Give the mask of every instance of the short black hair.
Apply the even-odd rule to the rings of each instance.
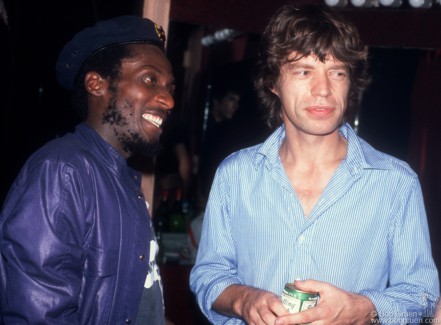
[[[107,47],[91,55],[84,63],[81,67],[76,78],[75,77],[72,99],[72,106],[82,120],[86,120],[88,116],[88,101],[87,103],[88,94],[84,85],[84,80],[87,73],[91,71],[94,71],[100,74],[104,78],[109,78],[110,87],[113,87],[120,74],[121,66],[123,59],[131,57],[133,52],[131,49],[131,44],[115,44]]]

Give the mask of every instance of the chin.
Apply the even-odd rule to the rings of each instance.
[[[162,149],[162,147],[159,141],[160,140],[155,139],[155,140],[147,142],[143,141],[139,141],[128,143],[126,145],[127,150],[131,153],[131,156],[148,157],[154,156],[155,155],[159,153]]]

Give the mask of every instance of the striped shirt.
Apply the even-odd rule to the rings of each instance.
[[[340,128],[340,134],[346,138],[348,143],[347,156],[337,169],[312,210],[309,217],[305,218],[300,202],[284,170],[279,155],[279,149],[285,136],[284,126],[276,130],[264,143],[233,153],[220,164],[213,183],[205,213],[201,240],[196,263],[190,275],[190,285],[202,310],[209,320],[216,324],[244,324],[241,320],[223,316],[211,309],[212,304],[225,288],[232,284],[244,284],[270,291],[280,296],[285,283],[298,279],[312,279],[327,282],[345,290],[365,295],[370,298],[377,310],[382,324],[418,323],[421,317],[430,314],[439,295],[439,283],[437,270],[432,258],[427,221],[420,184],[416,173],[404,162],[376,150],[356,135],[350,125],[346,124]]]

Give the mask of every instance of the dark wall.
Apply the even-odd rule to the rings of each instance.
[[[441,6],[436,4],[429,9],[415,9],[410,7],[407,0],[403,0],[403,5],[398,8],[381,7],[375,8],[358,8],[351,6],[349,1],[347,6],[339,10],[345,16],[356,24],[366,44],[376,46],[441,48],[441,39],[439,32],[441,28]],[[218,1],[196,0],[174,0],[171,5],[170,17],[175,20],[223,28],[228,27],[249,32],[261,33],[270,16],[280,6],[293,0],[256,0],[230,0]],[[308,0],[322,4],[323,0]]]
[[[363,95],[359,116],[359,123],[358,132],[364,139],[373,144],[380,150],[404,160],[408,160],[411,123],[411,116],[412,94],[419,63],[426,51],[418,49],[378,48],[369,49],[369,59],[371,83]],[[412,166],[416,169],[419,166]]]
[[[437,265],[441,270],[441,175],[440,171],[441,155],[440,145],[441,141],[441,130],[439,126],[441,118],[441,59],[439,50],[431,50],[411,48],[378,48],[370,48],[370,59],[372,80],[371,84],[364,94],[359,113],[359,134],[378,149],[395,156],[409,163],[419,176],[425,201],[431,236],[433,254]]]
[[[134,0],[119,1],[115,0],[99,1],[75,0],[51,1],[16,0],[4,0],[9,20],[9,26],[1,25],[1,48],[0,77],[2,86],[0,92],[0,123],[3,154],[2,154],[1,187],[1,203],[9,186],[26,158],[37,148],[47,141],[72,129],[78,120],[70,108],[70,95],[57,84],[55,73],[55,63],[59,52],[64,44],[80,29],[92,24],[99,19],[103,19],[122,14],[142,14],[142,1]]]

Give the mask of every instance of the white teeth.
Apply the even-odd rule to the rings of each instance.
[[[141,116],[147,121],[148,121],[154,125],[159,128],[162,124],[163,122],[162,118],[161,118],[158,116],[147,113],[146,113]]]

